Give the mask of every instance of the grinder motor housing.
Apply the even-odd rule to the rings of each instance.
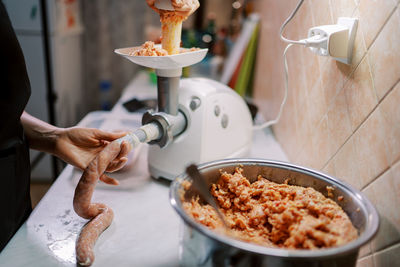
[[[242,157],[247,156],[250,150],[252,141],[252,120],[250,112],[245,102],[235,91],[223,84],[206,78],[190,78],[181,80],[181,85],[179,89],[179,101],[178,110],[186,117],[186,127],[182,133],[174,138],[172,142],[165,147],[161,147],[153,145],[149,147],[148,163],[150,172],[153,177],[158,178],[162,177],[167,179],[172,180],[178,175],[184,172],[186,166],[192,163],[203,163],[209,161],[226,158]]]

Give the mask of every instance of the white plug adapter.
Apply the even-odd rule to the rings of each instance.
[[[318,55],[323,56],[330,56],[339,61],[346,64],[351,64],[352,52],[358,23],[358,19],[354,18],[348,18],[340,17],[336,25],[326,25],[314,27],[309,29],[308,34],[308,44],[306,41],[306,46],[308,46],[312,52]]]

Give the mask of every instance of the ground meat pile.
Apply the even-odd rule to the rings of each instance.
[[[151,41],[146,41],[145,43],[141,45],[139,49],[137,49],[130,53],[130,56],[167,56],[168,52],[164,49],[155,46],[155,43]],[[192,52],[200,50],[200,48],[193,47],[191,48],[181,48],[179,53],[183,53]]]
[[[140,48],[134,51],[129,55],[134,56],[167,56],[168,54],[169,53],[165,50],[161,48],[155,47],[155,46],[154,42],[150,41],[146,41]]]
[[[237,168],[234,174],[222,173],[218,182],[211,187],[211,192],[219,204],[231,230],[227,231],[229,235],[242,240],[266,246],[293,249],[314,249],[340,246],[357,238],[358,234],[347,215],[336,202],[326,197],[315,189],[285,184],[277,184],[259,176],[256,182],[250,183],[247,178],[242,175],[242,169]],[[183,203],[183,209],[198,222],[212,229],[222,231],[223,225],[210,205],[202,203],[197,196]]]

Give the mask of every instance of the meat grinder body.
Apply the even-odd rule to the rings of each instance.
[[[191,163],[201,163],[219,159],[242,157],[248,156],[251,148],[252,138],[252,120],[250,112],[242,97],[230,88],[223,84],[213,80],[202,78],[190,78],[180,80],[178,110],[183,113],[187,122],[185,130],[166,146],[162,148],[156,145],[149,146],[148,162],[151,175],[156,178],[165,178],[171,180],[183,172],[186,166]]]

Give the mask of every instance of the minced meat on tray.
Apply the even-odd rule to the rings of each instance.
[[[153,41],[147,41],[138,49],[133,51],[130,55],[131,56],[167,56],[168,54],[169,53],[165,50],[161,48],[156,47]]]
[[[259,176],[256,182],[250,183],[247,178],[243,176],[241,168],[237,168],[233,174],[223,172],[218,182],[211,187],[211,192],[217,201],[231,229],[226,233],[236,238],[266,246],[293,249],[312,249],[325,248],[343,245],[357,238],[358,234],[347,215],[337,203],[331,199],[327,198],[315,189],[285,184],[277,184]],[[183,209],[198,222],[212,229],[219,231],[224,231],[223,225],[210,205],[201,203],[199,197],[193,197],[189,202],[183,202]]]
[[[154,42],[150,41],[147,41],[135,50],[129,53],[130,56],[168,56],[168,52],[164,49],[160,47],[156,47]],[[200,50],[200,48],[193,47],[191,48],[181,48],[179,53],[183,53],[192,52]]]

